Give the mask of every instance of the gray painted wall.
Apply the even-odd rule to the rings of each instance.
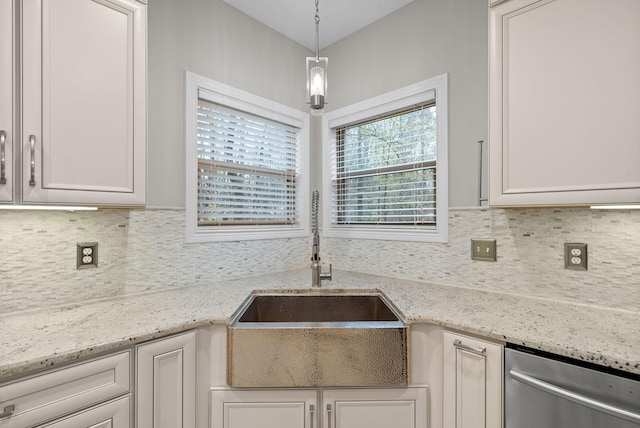
[[[304,60],[310,51],[219,0],[152,0],[148,8],[149,31],[148,192],[148,207],[184,207],[184,188],[183,71],[188,70],[301,110],[306,110]],[[416,0],[405,7],[325,49],[321,54],[329,57],[329,102],[327,111],[444,73],[449,73],[449,114],[450,206],[471,206],[477,204],[477,140],[487,137],[487,0]],[[312,185],[320,188],[320,120],[312,120]]]
[[[488,103],[487,86],[488,49],[487,42],[488,1],[483,0],[416,0],[403,8],[325,49],[322,54],[329,58],[329,103],[326,110],[330,110],[375,96],[447,72],[449,77],[449,206],[456,207],[477,205],[478,159],[478,140],[487,140]]]
[[[310,55],[310,51],[258,22],[220,0],[154,0],[149,2],[148,13],[148,207],[185,207],[184,93],[184,70],[190,71],[252,93],[306,111],[305,94],[305,57]]]

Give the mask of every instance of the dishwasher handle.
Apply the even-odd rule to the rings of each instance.
[[[568,400],[573,402],[610,415],[636,423],[640,423],[640,414],[628,411],[615,406],[610,405],[594,399],[568,390],[512,369],[508,372],[512,378],[540,390]]]

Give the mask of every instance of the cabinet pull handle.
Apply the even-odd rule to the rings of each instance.
[[[0,420],[8,419],[9,418],[13,415],[15,408],[15,406],[14,405],[4,406],[4,410],[1,414],[0,412]]]
[[[483,150],[484,140],[477,140],[479,153],[478,160],[478,206],[482,206],[483,202],[487,202],[488,198],[482,196],[483,176]]]
[[[327,404],[327,408],[328,418],[327,423],[328,421],[328,428],[331,428],[332,424],[332,408],[331,404]]]
[[[486,347],[479,347],[475,348],[465,344],[460,340],[459,339],[455,339],[453,345],[457,348],[473,353],[481,355],[485,355],[486,353]]]
[[[29,137],[30,149],[30,176],[29,185],[33,187],[36,186],[35,175],[35,150],[36,136],[34,135],[30,135]]]
[[[6,162],[5,150],[6,142],[6,133],[4,130],[0,130],[0,184],[4,185],[7,182],[6,177],[6,172],[5,168]]]
[[[310,411],[309,409],[310,417],[310,428],[314,428],[315,407],[314,405],[310,405]]]

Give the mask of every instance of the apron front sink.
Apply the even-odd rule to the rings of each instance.
[[[359,292],[339,290],[305,291],[297,292],[273,292],[252,294],[237,311],[228,327],[227,362],[227,380],[231,387],[316,387],[339,386],[400,386],[408,384],[408,359],[407,326],[402,320],[397,310],[382,293],[375,291]]]

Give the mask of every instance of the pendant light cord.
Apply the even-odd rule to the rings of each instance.
[[[319,25],[320,19],[319,14],[319,10],[318,3],[319,5],[319,0],[315,0],[316,11],[315,15],[316,37],[315,53],[316,58],[316,62],[319,61]]]

